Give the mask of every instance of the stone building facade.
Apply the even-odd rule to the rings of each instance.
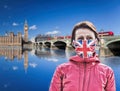
[[[20,32],[16,35],[15,36],[13,32],[10,32],[10,33],[4,36],[0,36],[0,46],[21,46],[22,44],[22,34]]]

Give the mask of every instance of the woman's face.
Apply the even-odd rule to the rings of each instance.
[[[77,29],[75,35],[75,41],[80,40],[95,40],[95,36],[94,32],[87,28],[79,28],[81,29]]]

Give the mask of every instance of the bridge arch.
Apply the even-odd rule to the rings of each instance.
[[[111,41],[110,41],[106,43],[105,42],[105,47],[109,47],[107,46],[113,43],[120,42],[120,39],[116,39]]]
[[[62,49],[66,49],[67,44],[63,41],[57,41],[53,43],[57,48]]]
[[[41,42],[39,42],[39,45],[42,46],[44,44]]]
[[[46,42],[44,43],[46,47],[50,48],[51,46],[51,42]]]
[[[119,56],[120,56],[120,39],[115,39],[117,40],[113,40],[106,43],[106,47],[110,48],[109,49],[114,55]]]

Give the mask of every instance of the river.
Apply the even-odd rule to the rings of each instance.
[[[14,50],[9,51],[7,50],[0,51],[0,87],[0,91],[48,91],[50,83],[52,77],[56,67],[60,64],[66,62],[68,62],[69,57],[75,54],[72,50],[69,50],[65,51],[57,49],[58,50],[43,49],[41,49],[37,48],[39,49],[29,50]],[[116,83],[116,87],[117,91],[120,91],[120,57],[118,56],[113,56],[111,57],[100,57],[101,62],[109,66],[114,70]],[[4,51],[8,51],[9,52],[4,52]]]

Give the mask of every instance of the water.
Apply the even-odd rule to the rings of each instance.
[[[67,62],[70,56],[74,54],[74,52],[70,50],[65,51],[61,50],[52,50],[46,49],[28,50],[24,50],[24,51],[20,49],[19,50],[15,49],[7,49],[3,50],[0,50],[0,91],[48,91],[51,79],[53,74],[56,67],[57,66],[62,63]],[[116,85],[117,91],[119,91],[120,89],[120,57],[115,57],[115,56],[113,57],[106,57],[108,58],[102,57],[100,58],[102,63],[109,65],[114,71],[115,75]]]

